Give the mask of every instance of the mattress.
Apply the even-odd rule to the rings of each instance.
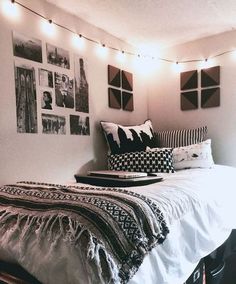
[[[236,175],[236,169],[231,167],[215,165],[212,169],[195,169],[181,170],[171,174],[160,174],[163,178],[163,182],[155,183],[150,185],[137,187],[130,187],[125,189],[133,192],[144,195],[154,200],[163,213],[167,225],[169,229],[169,233],[163,243],[156,246],[147,254],[138,270],[128,283],[131,284],[174,284],[181,284],[185,282],[198,263],[200,259],[207,255],[223,243],[227,238],[233,228],[236,228],[236,221],[234,218],[236,209],[234,205],[234,178]],[[25,257],[19,257],[16,246],[13,250],[0,236],[0,259],[7,261],[16,262],[38,279],[44,283],[79,283],[83,284],[92,283],[87,276],[86,265],[76,252],[67,247],[65,243],[61,243],[60,250],[56,251],[54,255],[54,259],[48,259],[44,256],[47,254],[47,241],[45,238],[45,244],[40,251],[32,245],[32,252],[27,251]]]

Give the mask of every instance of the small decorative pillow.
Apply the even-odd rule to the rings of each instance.
[[[211,139],[209,139],[205,141],[200,143],[182,147],[176,148],[173,149],[173,157],[174,167],[177,171],[179,169],[190,168],[211,168],[214,164],[213,157],[212,159],[211,143]]]
[[[109,122],[101,122],[102,127],[109,147],[109,154],[118,154],[130,152],[145,151],[147,146],[151,148],[155,147],[156,142],[151,121],[147,119],[144,124],[132,126],[124,126],[117,124]]]
[[[112,155],[108,156],[108,168],[111,170],[118,170],[134,172],[144,172],[149,173],[156,172],[173,173],[174,171],[172,156],[172,149],[166,149],[164,150],[146,151],[125,153],[121,154]]]
[[[160,131],[156,132],[157,143],[157,147],[169,147],[173,148],[191,145],[192,144],[200,143],[206,139],[207,130],[207,126],[203,126],[205,127],[201,127],[194,129],[190,129],[174,130]]]

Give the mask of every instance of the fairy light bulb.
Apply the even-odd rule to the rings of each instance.
[[[77,35],[79,34],[73,34],[72,37],[72,43],[74,47],[80,49],[78,50],[83,50],[85,47],[85,41],[82,35],[81,34]]]
[[[116,55],[116,58],[118,62],[123,63],[125,62],[126,56],[124,51],[122,50],[123,51],[118,51]]]
[[[13,20],[18,20],[20,17],[20,13],[19,8],[15,3],[15,1],[3,0],[2,5],[2,11],[4,15]]]
[[[181,64],[177,61],[173,63],[172,66],[173,71],[178,73],[182,71],[183,67],[182,64]]]
[[[96,45],[96,53],[101,59],[105,59],[107,57],[108,53],[108,49],[107,49],[105,44],[100,44]]]
[[[49,37],[53,37],[57,34],[56,33],[55,25],[54,25],[52,20],[50,19],[42,19],[41,24],[41,29],[45,35],[47,35]]]

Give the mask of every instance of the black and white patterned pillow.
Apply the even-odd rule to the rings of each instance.
[[[152,148],[156,147],[156,142],[152,125],[151,121],[147,119],[143,124],[139,125],[128,126],[124,126],[110,122],[106,122],[102,121],[101,124],[103,130],[109,147],[109,154],[120,154],[130,152],[145,151],[147,146],[148,147]]]
[[[207,126],[203,126],[205,127],[201,127],[194,129],[188,129],[174,130],[160,131],[156,132],[156,137],[157,147],[169,147],[173,148],[191,145],[192,144],[196,144],[202,142],[206,139],[207,131]]]
[[[214,163],[213,157],[212,156],[211,143],[211,139],[206,140],[200,143],[181,147],[175,148],[173,150],[173,161],[174,167],[177,171],[179,169],[192,168],[209,168],[213,167]]]
[[[141,172],[152,173],[154,172],[173,173],[174,171],[172,155],[172,149],[163,149],[165,150],[159,149],[161,150],[149,151],[134,152],[112,155],[108,155],[108,168],[111,170],[117,170],[135,172]]]

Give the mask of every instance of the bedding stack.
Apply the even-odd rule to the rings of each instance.
[[[171,130],[154,132],[152,124],[149,119],[140,125],[130,126],[124,126],[109,122],[100,122],[109,148],[108,155],[108,168],[111,170],[116,170],[153,173],[172,173],[176,170],[191,168],[211,168],[214,164],[211,149],[211,139],[206,140],[207,130],[206,126],[193,129]]]
[[[142,125],[128,126],[124,126],[109,122],[100,122],[108,145],[108,166],[109,170],[154,173],[173,173],[179,170],[202,168],[208,169],[214,166],[214,162],[212,157],[211,144],[211,139],[206,139],[207,133],[207,127],[205,126],[192,129],[171,130],[154,132],[151,121],[147,120]],[[205,284],[205,272],[204,261],[202,259],[184,284]]]

